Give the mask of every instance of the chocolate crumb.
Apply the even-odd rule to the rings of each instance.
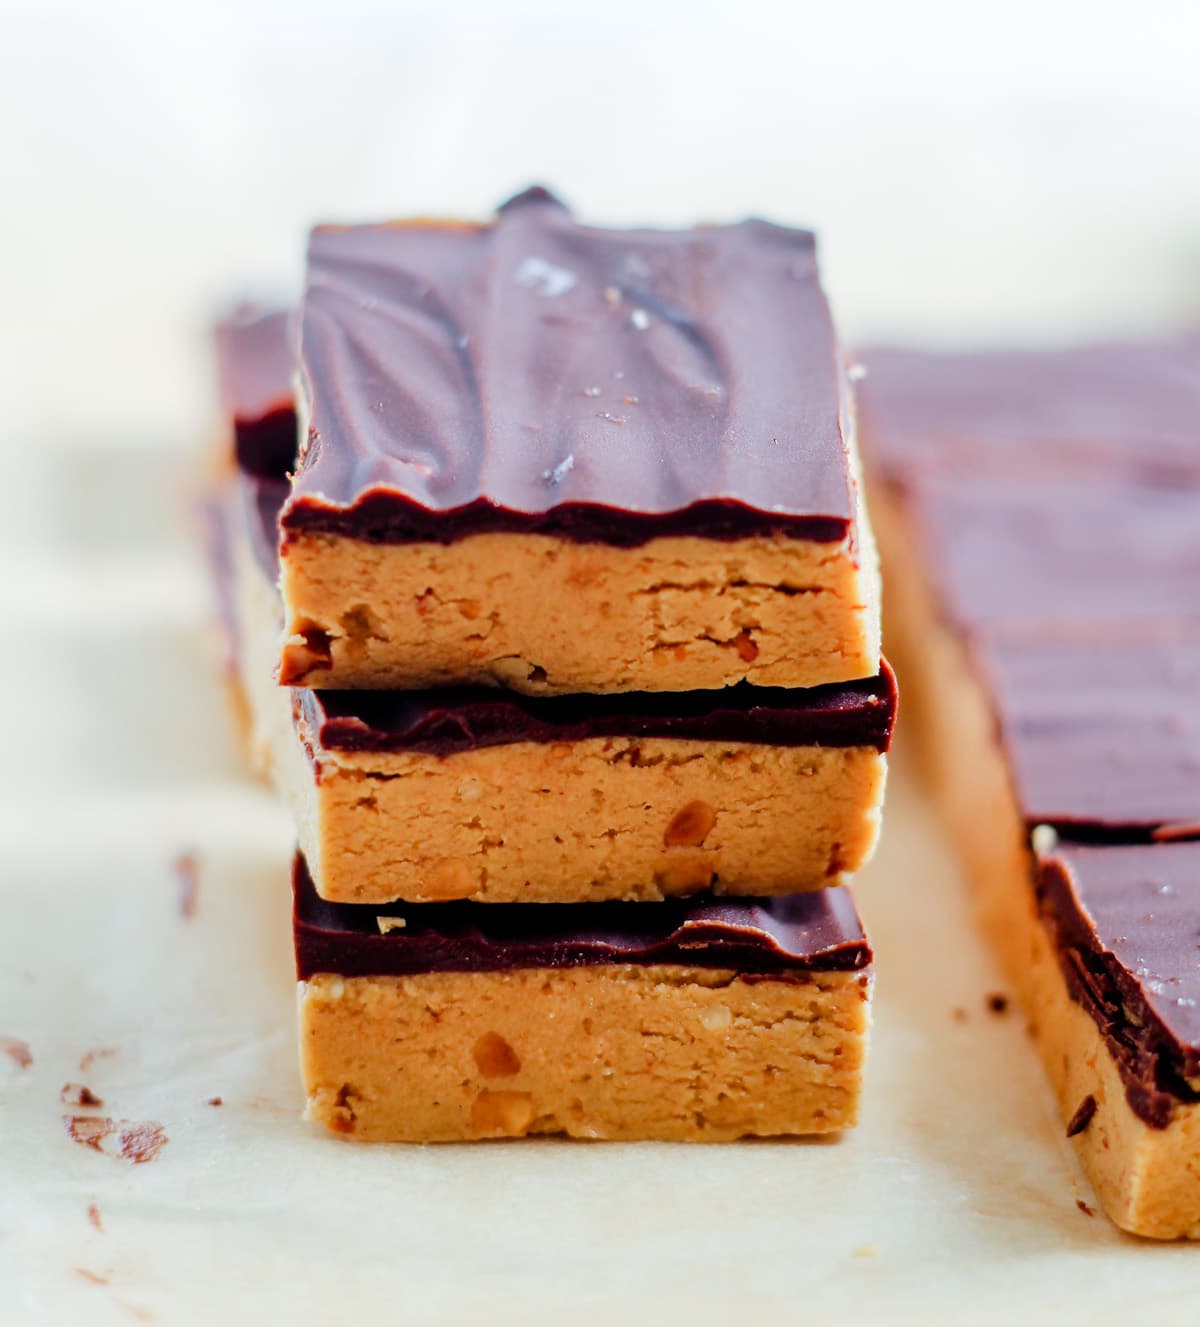
[[[1083,1200],[1076,1198],[1076,1205],[1079,1210],[1089,1217],[1094,1218],[1096,1214],[1093,1208]]]
[[[118,1144],[121,1156],[133,1164],[141,1164],[154,1160],[168,1141],[161,1125],[154,1122],[145,1122],[139,1123],[123,1121],[118,1139]]]
[[[82,1267],[76,1267],[74,1270],[79,1277],[92,1284],[99,1285],[109,1285],[109,1278],[103,1275]]]
[[[116,1153],[108,1151],[107,1155],[117,1155],[133,1164],[140,1164],[154,1160],[169,1140],[160,1124],[152,1121],[144,1122],[125,1120],[115,1121],[108,1117],[69,1115],[62,1118],[69,1135],[76,1142],[97,1151],[107,1151],[101,1146],[105,1139],[116,1133]]]
[[[195,852],[185,851],[178,854],[174,861],[174,869],[178,884],[178,905],[180,914],[186,921],[191,919],[196,915],[199,878],[198,871],[199,863]]]
[[[219,1107],[223,1105],[223,1099],[219,1096],[215,1096],[208,1099],[207,1104],[212,1107]]]
[[[101,1151],[101,1142],[116,1130],[116,1126],[113,1120],[108,1117],[65,1115],[63,1121],[69,1135],[77,1143]]]
[[[86,1085],[74,1083],[65,1083],[60,1092],[60,1099],[63,1104],[84,1108],[98,1108],[103,1106],[103,1101]]]
[[[968,1014],[966,1009],[957,1005],[951,1011],[951,1015],[954,1021],[961,1023],[966,1022],[968,1018]]]
[[[1097,1101],[1094,1095],[1088,1094],[1082,1100],[1069,1121],[1066,1128],[1066,1136],[1070,1138],[1082,1133],[1090,1124],[1097,1110]]]
[[[20,1069],[27,1069],[32,1065],[33,1061],[31,1050],[27,1042],[19,1038],[8,1036],[0,1036],[0,1051],[5,1052]]]
[[[92,1225],[98,1232],[103,1233],[103,1228],[100,1211],[96,1203],[90,1203],[87,1209],[87,1215],[89,1220]]]
[[[986,1004],[989,1011],[997,1016],[1004,1015],[1008,1010],[1010,1001],[1008,996],[1001,993],[990,993],[986,998]]]
[[[89,1070],[97,1059],[111,1057],[116,1054],[115,1048],[96,1048],[86,1052],[80,1059],[80,1069],[85,1072]]]

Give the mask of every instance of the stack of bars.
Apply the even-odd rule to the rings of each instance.
[[[1020,994],[1070,1136],[1107,1211],[1123,1228],[1157,1238],[1200,1237],[1200,337],[1165,343],[1041,353],[934,355],[882,351],[868,355],[860,397],[873,500],[889,581],[889,647],[895,650],[931,780],[970,875],[996,948]]]
[[[247,313],[219,329],[222,395],[235,447],[213,539],[235,679],[255,758],[292,808],[298,831],[293,897],[302,1065],[309,1117],[353,1138],[429,1141],[560,1132],[590,1138],[713,1140],[842,1130],[856,1122],[869,1013],[873,958],[844,880],[870,856],[877,834],[895,706],[894,680],[879,656],[877,561],[862,505],[845,370],[819,286],[812,235],[759,222],[675,232],[585,229],[544,190],[508,202],[489,225],[424,222],[315,230],[299,315]]]

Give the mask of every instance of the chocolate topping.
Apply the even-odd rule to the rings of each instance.
[[[312,234],[301,324],[302,381],[310,414],[308,441],[282,522],[285,531],[317,530],[382,542],[445,541],[484,531],[537,532],[574,540],[634,545],[668,533],[732,539],[753,532],[779,532],[821,541],[841,540],[851,531],[854,507],[844,422],[844,374],[817,270],[813,235],[759,221],[683,231],[607,231],[582,226],[547,192],[534,189],[505,205],[491,225],[418,223],[318,229]]]
[[[892,671],[884,664],[884,673],[870,680],[803,689],[765,688],[741,684],[716,693],[628,693],[610,696],[529,697],[480,686],[407,692],[302,691],[300,701],[304,725],[321,746],[334,750],[419,751],[438,755],[506,743],[573,741],[604,737],[669,738],[793,746],[860,747],[888,750],[895,712],[896,692]]]
[[[622,964],[667,964],[735,970],[748,976],[860,970],[869,967],[873,957],[848,890],[832,889],[773,900],[675,900],[659,903],[554,904],[486,904],[464,903],[371,906],[328,903],[317,896],[303,859],[297,854],[293,876],[295,945],[299,979],[306,980],[319,972],[351,976],[404,975],[440,971],[494,971]],[[379,918],[404,921],[383,931]]]
[[[905,477],[924,466],[977,470],[990,465],[1010,474],[1013,467],[1093,466],[1161,473],[1187,473],[1200,480],[1197,421],[1200,417],[1200,332],[1163,342],[1095,346],[1055,351],[1003,351],[937,354],[895,349],[875,349],[862,356],[868,374],[857,391],[869,456],[888,477]]]
[[[1100,1028],[1121,1071],[1131,1109],[1150,1126],[1163,1129],[1170,1122],[1175,1102],[1200,1100],[1189,1081],[1200,1075],[1200,842],[1146,846],[1062,847],[1038,865],[1038,901],[1056,939],[1061,965],[1074,998],[1086,1008]]]
[[[1200,836],[1200,672],[1200,625],[1188,631],[1183,626],[1161,638],[1150,629],[1103,642],[1023,636],[994,636],[972,646],[999,722],[1019,805],[1029,827],[1047,823],[1067,837],[1097,841],[1129,840],[1189,831]]]
[[[292,385],[297,359],[289,334],[290,315],[284,311],[266,311],[245,304],[216,326],[216,341],[220,398],[223,410],[232,419],[237,467],[244,472],[267,478],[284,479],[295,467],[298,437]]]

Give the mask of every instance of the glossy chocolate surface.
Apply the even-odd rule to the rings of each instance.
[[[1065,845],[1040,863],[1038,878],[1039,903],[1053,933],[1071,992],[1097,1022],[1121,1070],[1130,1107],[1151,1127],[1166,1128],[1177,1101],[1196,1101],[1199,1095],[1185,1080],[1200,1077],[1200,842],[1143,846],[1084,847]]]
[[[745,975],[780,975],[862,970],[873,958],[848,889],[838,888],[769,900],[717,900],[698,898],[651,903],[559,904],[482,904],[472,903],[361,905],[332,904],[317,897],[303,859],[297,854],[293,875],[295,944],[298,976],[303,981],[318,973],[363,976],[405,975],[441,971],[496,971],[624,964],[666,964],[734,970]],[[404,918],[404,926],[382,932],[379,918]]]
[[[851,533],[855,502],[847,452],[844,372],[818,275],[813,235],[760,221],[680,231],[604,230],[582,226],[550,194],[533,189],[506,204],[489,226],[429,222],[319,229],[312,234],[301,322],[302,383],[309,410],[308,439],[282,523],[285,531],[322,531],[373,541],[451,540],[486,531],[541,533],[574,540],[630,545],[673,533],[727,539],[764,531],[834,542]]]
[[[243,472],[267,478],[283,479],[295,468],[298,439],[292,388],[297,358],[290,333],[290,314],[282,310],[265,310],[246,304],[216,325],[216,347],[221,408],[233,423],[236,464]]]
[[[864,352],[860,358],[866,373],[857,390],[866,448],[872,462],[886,473],[904,476],[925,465],[941,468],[1091,466],[1161,475],[1200,469],[1197,421],[1200,416],[1200,331],[1169,340],[1042,351],[979,351],[950,354],[883,348]]]

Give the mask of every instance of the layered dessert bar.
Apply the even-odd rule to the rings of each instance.
[[[279,681],[303,686],[407,689],[456,684],[498,685],[529,694],[685,691],[751,684],[801,688],[874,677],[879,667],[877,568],[872,537],[864,516],[847,378],[819,281],[813,235],[757,221],[679,231],[611,231],[581,226],[550,194],[535,189],[507,203],[489,225],[429,222],[319,229],[312,235],[299,329],[299,454],[292,490],[280,513],[284,632]]]
[[[387,909],[322,902],[298,857],[295,874],[295,932],[301,1029],[301,1063],[309,1118],[355,1139],[431,1142],[555,1133],[582,1138],[723,1141],[750,1135],[818,1134],[849,1128],[856,1120],[869,1018],[872,956],[847,890],[834,890],[775,901],[693,901],[656,904],[520,905],[429,904]]]
[[[1154,1237],[1200,1236],[1200,1042],[1195,1015],[1200,896],[1200,675],[1200,362],[1173,344],[1158,349],[1101,348],[1039,356],[868,354],[860,398],[875,512],[888,573],[888,632],[934,791],[976,890],[991,937],[1019,994],[1057,1096],[1064,1122],[1107,1211],[1125,1229]]]
[[[281,615],[276,587],[275,514],[285,487],[243,475],[232,488],[226,518],[231,580],[222,596],[230,603],[258,756],[295,812],[301,846],[323,898],[346,902],[473,900],[507,902],[657,899],[710,889],[723,894],[774,894],[838,884],[869,857],[877,837],[897,697],[889,668],[868,680],[797,690],[738,686],[716,693],[530,697],[486,687],[435,688],[423,691],[320,691],[276,686],[270,668]]]
[[[492,902],[657,899],[710,889],[723,894],[771,894],[836,884],[866,861],[876,841],[896,702],[894,680],[885,663],[870,678],[797,690],[741,684],[716,692],[529,697],[491,687],[441,687],[420,691],[315,691],[274,684],[281,615],[278,590],[278,514],[288,495],[284,449],[261,423],[279,413],[290,373],[284,316],[268,315],[227,322],[217,341],[222,370],[223,406],[239,443],[237,475],[225,486],[215,567],[250,719],[255,764],[271,774],[295,811],[300,842],[321,895],[335,901],[478,899]]]

